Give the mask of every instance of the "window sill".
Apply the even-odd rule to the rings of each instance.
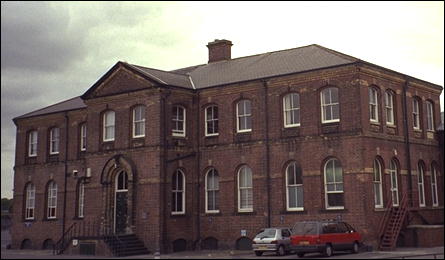
[[[321,213],[337,212],[348,212],[348,210],[344,208],[334,208],[330,209],[322,209],[318,211]]]
[[[222,213],[220,211],[217,211],[213,212],[205,212],[204,216],[222,216]]]
[[[396,128],[398,127],[394,124],[388,124],[387,122],[386,127],[391,128]]]
[[[233,214],[236,216],[249,215],[257,215],[257,212],[256,212],[252,210],[253,211],[237,211]]]
[[[171,213],[170,216],[172,218],[177,218],[186,217],[186,213],[185,212],[183,213]]]
[[[323,125],[336,124],[340,123],[340,120],[330,120],[328,121],[323,121],[321,122]]]
[[[370,121],[370,124],[380,126],[381,125],[380,122],[376,121]]]
[[[219,136],[219,132],[218,134],[207,134],[206,133],[205,138],[217,138]]]
[[[285,211],[281,211],[280,214],[285,215],[290,215],[297,214],[295,215],[302,214],[307,214],[309,213],[305,210],[283,210]]]

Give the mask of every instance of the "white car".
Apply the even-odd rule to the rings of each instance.
[[[254,251],[257,256],[261,256],[265,252],[276,252],[276,254],[282,256],[286,254],[287,252],[291,251],[290,246],[291,245],[290,240],[291,232],[289,228],[265,228],[260,231],[255,237],[253,241],[252,247]]]

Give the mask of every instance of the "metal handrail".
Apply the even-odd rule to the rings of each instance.
[[[76,222],[74,223],[73,223],[57,242],[53,245],[53,255],[59,254],[62,253],[65,248],[65,243],[67,235],[70,233],[77,224]],[[72,236],[71,236],[69,240],[71,240]]]
[[[392,210],[392,197],[390,193],[389,199],[387,203],[386,210],[384,214],[380,220],[378,232],[379,236],[379,240],[384,234],[386,225],[389,217]]]

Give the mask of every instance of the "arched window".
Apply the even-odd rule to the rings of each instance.
[[[215,105],[210,105],[212,106],[208,106],[205,110],[205,135],[208,136],[213,136],[218,135],[218,107]]]
[[[38,137],[38,133],[36,130],[32,130],[34,131],[29,132],[28,141],[28,155],[29,157],[33,157],[37,156],[37,151]]]
[[[47,205],[47,219],[54,219],[56,218],[57,200],[57,184],[53,181],[51,181],[48,185],[47,192],[48,196]]]
[[[374,189],[375,203],[375,208],[383,208],[383,198],[382,179],[382,167],[379,160],[375,159],[374,161],[373,168],[374,175],[373,176]]]
[[[84,181],[82,178],[79,182],[78,187],[78,200],[77,215],[79,218],[83,218],[84,216],[84,205],[85,199],[84,201],[85,193],[85,186]]]
[[[438,200],[437,177],[437,172],[436,165],[433,164],[432,167],[431,183],[432,193],[432,201],[433,207],[437,207],[439,204]]]
[[[298,93],[292,93],[285,95],[283,98],[283,103],[284,123],[284,127],[290,127],[299,126],[300,124],[300,98]]]
[[[414,98],[413,101],[413,112],[412,110],[413,118],[413,128],[417,130],[421,129],[420,128],[420,113],[419,104],[419,100],[418,98]]]
[[[385,102],[386,120],[386,124],[389,125],[393,125],[395,124],[394,115],[394,95],[392,91],[386,91],[385,94]]]
[[[176,170],[172,177],[172,214],[184,214],[185,212],[185,176],[184,174],[180,169]]]
[[[303,186],[302,173],[301,169],[296,162],[291,162],[286,169],[286,191],[287,211],[295,211],[304,210],[303,205]]]
[[[373,122],[379,122],[378,113],[378,92],[376,88],[374,87],[369,87],[369,107],[370,121]]]
[[[427,130],[430,131],[434,131],[434,106],[432,102],[431,101],[427,101],[426,103],[427,117]]]
[[[218,213],[219,211],[219,206],[218,202],[219,196],[219,176],[217,172],[214,168],[211,168],[207,173],[205,178],[206,200],[206,212],[209,213]]]
[[[59,152],[60,136],[60,129],[56,127],[55,127],[50,130],[50,153],[51,155],[60,153]]]
[[[325,199],[326,209],[344,209],[344,199],[343,180],[343,176],[341,163],[336,159],[331,159],[326,162],[324,169],[325,189]]]
[[[145,120],[146,122],[145,115],[145,106],[141,105],[139,105],[133,108],[133,138],[144,137],[145,135]]]
[[[104,113],[103,118],[103,141],[114,141],[115,137],[115,112],[113,111],[108,111]]]
[[[33,220],[35,217],[35,185],[31,183],[28,183],[25,190],[26,194],[25,203],[25,220]]]
[[[321,105],[322,119],[322,123],[339,122],[340,120],[339,109],[339,105],[338,88],[334,87],[330,87],[330,88],[323,89],[320,94],[321,94]]]
[[[173,106],[172,115],[172,121],[173,125],[172,130],[172,135],[175,136],[185,136],[186,126],[186,111],[184,107],[180,106]]]
[[[246,212],[253,211],[253,189],[252,176],[252,172],[250,168],[246,166],[242,166],[239,170],[238,173],[238,211],[242,212]]]
[[[421,207],[425,207],[425,197],[424,178],[424,167],[422,162],[419,162],[418,165],[418,184],[419,202],[419,206]]]
[[[116,177],[116,191],[128,191],[128,176],[126,172],[125,171],[121,171]]]
[[[393,206],[398,206],[399,204],[398,184],[398,176],[397,178],[398,173],[398,169],[397,162],[393,158],[390,162],[390,170],[389,168],[391,186],[390,187],[392,203]]]
[[[237,132],[248,132],[252,131],[252,124],[251,119],[252,115],[251,108],[251,101],[249,100],[242,100],[237,103],[236,109],[237,115]]]

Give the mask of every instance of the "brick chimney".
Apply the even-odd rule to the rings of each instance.
[[[207,46],[209,50],[209,59],[208,63],[224,60],[230,60],[231,58],[231,46],[233,45],[231,41],[225,40],[220,40],[216,39],[212,42],[209,42]]]

